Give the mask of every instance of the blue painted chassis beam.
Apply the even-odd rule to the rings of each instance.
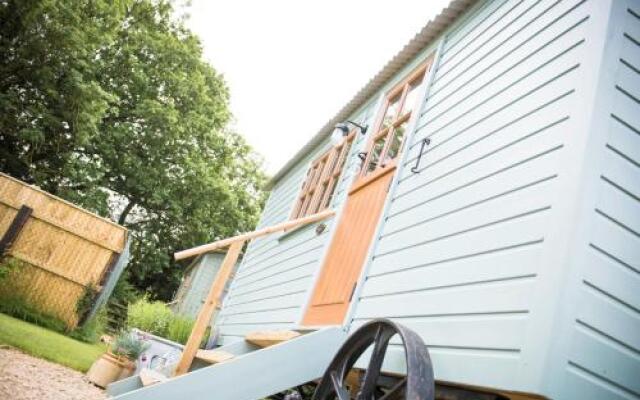
[[[168,400],[173,399],[206,400],[257,400],[295,386],[321,377],[337,350],[348,336],[342,327],[330,327],[304,335],[295,339],[266,348],[253,351],[239,356],[229,361],[200,369],[179,377],[172,378],[165,382],[125,393],[114,398],[118,400]],[[110,386],[108,393],[112,394],[134,388],[139,380],[137,376]]]

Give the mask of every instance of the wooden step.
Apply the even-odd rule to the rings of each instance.
[[[234,355],[228,352],[220,350],[205,350],[199,349],[196,354],[196,358],[211,364],[221,363],[222,362],[227,361],[235,357]]]
[[[144,368],[139,372],[139,378],[144,388],[145,387],[166,381],[168,378],[156,371],[150,369]]]
[[[248,333],[245,337],[245,341],[255,345],[263,348],[267,347],[286,341],[293,339],[302,335],[300,332],[287,330],[281,331],[259,331]]]

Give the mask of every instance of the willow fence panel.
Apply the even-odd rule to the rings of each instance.
[[[12,258],[20,261],[17,268],[13,268],[0,285],[0,301],[16,299],[43,313],[57,318],[65,322],[68,328],[74,328],[82,318],[78,313],[78,305],[88,293],[95,298],[99,293],[126,244],[127,232],[125,228],[32,186],[0,173],[0,238],[10,234],[9,228],[23,206],[32,208],[31,214],[9,247],[0,255],[5,260]]]

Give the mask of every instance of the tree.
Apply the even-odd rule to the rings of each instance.
[[[251,229],[255,225],[263,200],[262,187],[264,180],[259,159],[241,137],[229,129],[228,90],[222,77],[202,59],[202,51],[198,40],[175,15],[172,5],[166,1],[137,0],[118,3],[87,1],[70,6],[64,1],[49,0],[44,7],[41,2],[0,3],[0,52],[12,54],[11,59],[0,62],[1,95],[0,102],[0,168],[12,175],[36,184],[66,199],[107,216],[128,227],[134,238],[129,278],[137,287],[160,299],[170,298],[182,274],[171,258],[174,251]],[[3,21],[16,21],[7,26]]]

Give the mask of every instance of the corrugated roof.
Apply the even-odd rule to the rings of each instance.
[[[332,118],[293,156],[271,179],[268,184],[268,188],[272,187],[286,172],[309,152],[327,138],[332,132],[335,124],[342,122],[350,116],[375,94],[409,62],[441,35],[457,18],[478,0],[452,0],[447,7],[442,10],[440,14],[426,24],[402,49]]]

